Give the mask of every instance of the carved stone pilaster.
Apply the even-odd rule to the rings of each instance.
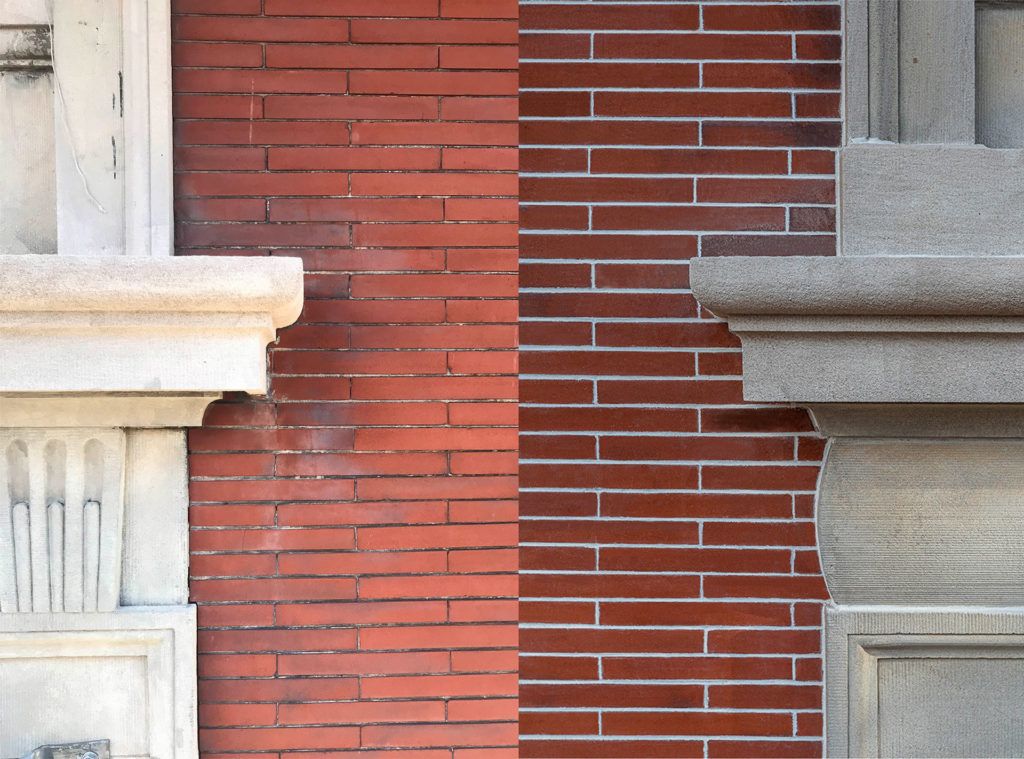
[[[197,758],[195,609],[188,604],[188,472],[184,428],[201,422],[206,405],[226,391],[267,392],[266,348],[278,329],[298,317],[302,300],[302,266],[296,259],[158,259],[0,256],[0,435],[0,759],[15,759],[39,746],[83,739],[109,739],[112,758],[193,759]]]
[[[738,258],[695,261],[691,273],[694,292],[703,305],[727,321],[743,345],[744,398],[760,402],[788,402],[806,407],[828,443],[817,492],[816,515],[820,561],[832,601],[826,611],[826,747],[829,756],[1020,756],[1024,750],[1024,732],[1006,706],[1024,699],[1024,311],[1024,258],[841,257],[837,258]]]

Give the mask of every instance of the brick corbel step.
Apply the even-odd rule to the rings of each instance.
[[[826,609],[826,743],[828,756],[906,756],[923,746],[958,756],[1010,755],[1021,745],[1017,720],[1003,709],[1024,694],[1024,393],[1024,257],[922,257],[842,256],[834,258],[730,258],[697,260],[692,265],[692,290],[703,305],[727,322],[742,341],[745,400],[789,403],[809,408],[828,445],[817,492],[816,520],[821,563],[832,601]]]

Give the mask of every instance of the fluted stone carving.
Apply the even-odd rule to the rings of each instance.
[[[123,520],[125,436],[122,430],[84,430],[61,431],[41,430],[13,430],[0,434],[0,447],[5,452],[0,467],[0,612],[66,612],[111,611],[117,608],[120,592],[122,527]]]

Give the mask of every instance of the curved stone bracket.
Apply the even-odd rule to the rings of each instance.
[[[826,735],[828,756],[1017,756],[1024,751],[1018,717],[1002,708],[1024,697],[1024,461],[1024,258],[929,257],[707,258],[692,263],[692,287],[701,304],[729,322],[743,346],[744,396],[747,400],[785,402],[807,407],[828,443],[817,491],[816,518],[821,565],[832,601],[826,611]]]
[[[206,405],[232,390],[263,395],[268,389],[267,344],[301,313],[304,275],[298,258],[73,258],[58,256],[0,256],[0,531],[0,677],[19,697],[0,701],[0,757],[43,742],[55,744],[96,733],[110,737],[113,755],[197,758],[195,608],[188,605],[188,471],[184,427],[201,424]],[[92,682],[98,689],[94,703],[52,701],[52,693],[80,696]]]

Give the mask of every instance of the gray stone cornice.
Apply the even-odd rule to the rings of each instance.
[[[729,322],[730,329],[740,337],[743,346],[744,396],[747,400],[823,404],[1024,404],[1024,257],[907,257],[743,257],[702,259],[692,262],[692,291],[703,306]]]
[[[691,264],[692,289],[696,298],[706,308],[722,318],[738,315],[972,316],[1024,316],[1024,257],[922,256],[886,257],[881,256],[833,257],[731,257],[694,259]]]

